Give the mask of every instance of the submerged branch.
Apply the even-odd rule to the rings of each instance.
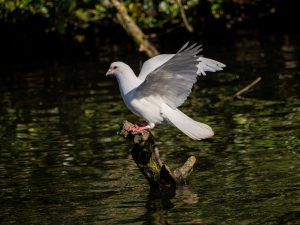
[[[228,100],[236,98],[241,99],[245,98],[242,96],[241,95],[248,91],[253,87],[259,82],[261,81],[261,77],[257,77],[256,79],[246,86],[240,90],[238,91],[233,95],[225,98],[225,100]]]
[[[260,81],[261,81],[261,77],[257,77],[255,80],[248,85],[246,86],[242,89],[235,93],[232,97],[235,98],[242,98],[242,96],[241,95],[246,92],[250,89]]]
[[[126,120],[120,129],[119,134],[126,139],[133,141],[134,145],[131,150],[131,154],[135,162],[140,170],[148,181],[152,190],[170,190],[174,191],[178,184],[185,183],[187,178],[191,172],[196,161],[196,157],[192,156],[186,161],[184,165],[179,168],[175,169],[173,173],[168,166],[161,161],[158,147],[156,146],[153,134],[149,131],[145,131],[142,133],[134,133],[128,130],[134,125]]]

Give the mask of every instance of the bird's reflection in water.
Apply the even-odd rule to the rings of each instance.
[[[166,225],[171,224],[167,220],[168,216],[168,212],[174,208],[174,207],[179,208],[187,204],[193,204],[198,203],[199,199],[198,195],[192,191],[188,185],[185,185],[177,187],[176,191],[173,192],[169,190],[164,190],[159,192],[153,191],[155,190],[150,191],[145,207],[147,210],[143,217],[146,217],[147,224],[162,225]],[[176,204],[172,203],[176,200]]]

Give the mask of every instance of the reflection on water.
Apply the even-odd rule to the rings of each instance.
[[[1,224],[205,224],[298,224],[300,217],[300,137],[299,44],[294,37],[286,36],[251,40],[243,38],[236,41],[234,46],[221,47],[217,58],[229,65],[224,72],[201,78],[188,102],[181,109],[194,118],[211,125],[217,133],[213,139],[198,142],[190,140],[173,127],[159,126],[155,129],[162,156],[174,168],[186,160],[189,155],[195,155],[198,161],[188,185],[179,188],[174,198],[154,195],[148,192],[148,186],[131,159],[128,144],[115,134],[123,119],[136,119],[123,105],[114,81],[103,79],[108,62],[94,62],[72,65],[60,64],[38,65],[27,68],[17,68],[12,71],[7,71],[0,75],[0,141],[1,149],[0,156]],[[245,94],[246,100],[223,101],[223,97],[231,95],[259,75],[263,78],[252,92]]]

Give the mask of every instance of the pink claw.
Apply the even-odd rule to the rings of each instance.
[[[147,122],[143,122],[143,123],[134,124],[133,126],[128,129],[128,131],[130,131],[136,133],[141,133],[146,130],[149,129],[150,129],[150,127],[148,123]]]

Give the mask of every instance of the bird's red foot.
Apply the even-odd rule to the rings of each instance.
[[[150,125],[146,122],[141,123],[135,124],[133,126],[128,129],[128,131],[135,133],[141,133],[146,130],[149,129],[150,129]]]

